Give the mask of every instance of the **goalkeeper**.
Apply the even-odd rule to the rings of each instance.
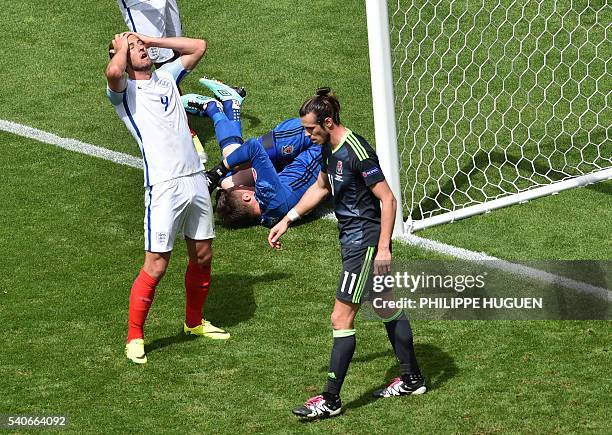
[[[243,142],[240,119],[240,108],[243,98],[232,88],[218,81],[202,78],[199,82],[210,89],[221,102],[209,97],[193,94],[182,96],[184,106],[189,113],[199,116],[207,116],[212,119],[218,141],[224,160],[207,173],[210,192],[214,190],[220,182],[221,186],[217,194],[216,212],[224,225],[230,227],[243,227],[258,224],[271,227],[283,217],[299,200],[307,189],[315,182],[321,167],[321,148],[313,143],[305,134],[298,118],[288,119],[277,125],[273,130],[262,136]],[[231,168],[237,170],[230,174]]]

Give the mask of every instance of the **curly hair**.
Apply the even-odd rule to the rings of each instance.
[[[216,212],[221,221],[222,225],[229,228],[243,228],[259,224],[260,220],[260,215],[254,211],[251,207],[242,200],[242,192],[231,189],[226,190],[218,189],[216,196]]]
[[[314,113],[317,119],[317,123],[322,127],[326,118],[331,118],[335,125],[340,124],[340,104],[334,92],[328,87],[317,88],[314,96],[304,102],[300,109],[299,113],[300,117],[303,117],[310,113]]]

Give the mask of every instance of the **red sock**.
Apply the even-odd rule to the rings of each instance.
[[[186,303],[186,323],[188,327],[194,327],[202,323],[202,310],[208,294],[211,278],[211,265],[201,266],[189,261],[185,275]]]
[[[144,338],[143,327],[153,300],[156,286],[159,282],[141,269],[138,276],[135,280],[131,289],[128,319],[128,334],[127,341],[139,338]]]

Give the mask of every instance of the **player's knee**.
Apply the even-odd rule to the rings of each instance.
[[[210,249],[203,249],[198,252],[195,261],[196,264],[201,267],[205,267],[210,266],[212,259],[212,249],[208,248]]]
[[[153,278],[158,281],[164,276],[167,268],[167,263],[159,261],[152,261],[146,262],[142,269],[149,275]]]
[[[352,329],[352,318],[343,313],[334,311],[330,317],[331,324],[333,329],[336,330],[348,329]]]
[[[209,267],[212,260],[212,247],[209,245],[207,245],[199,248],[194,258],[190,259],[200,267]]]

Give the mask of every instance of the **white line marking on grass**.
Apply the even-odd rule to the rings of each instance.
[[[584,293],[595,295],[607,301],[612,301],[612,291],[529,267],[513,263],[490,256],[484,253],[478,253],[461,248],[413,235],[404,235],[397,239],[413,246],[451,256],[457,258],[480,263],[487,262],[486,265],[495,267],[504,271],[518,275],[536,279],[546,283],[554,283]],[[142,163],[141,159],[130,155],[110,150],[69,138],[62,138],[54,134],[31,127],[5,120],[0,120],[0,130],[8,132],[72,151],[100,158],[131,167],[142,169]],[[334,213],[328,213],[322,216],[326,219],[335,220]]]
[[[395,239],[405,243],[425,250],[432,251],[464,260],[481,264],[486,267],[493,268],[519,276],[525,277],[537,280],[547,284],[552,284],[559,285],[580,292],[596,296],[604,300],[612,301],[612,291],[605,288],[600,287],[523,265],[514,263],[491,256],[484,253],[480,253],[457,247],[433,240],[424,238],[410,234],[397,237]],[[333,213],[328,213],[323,216],[325,219],[337,221]]]
[[[64,149],[100,158],[124,165],[140,169],[143,167],[141,158],[118,152],[69,138],[63,138],[51,133],[31,127],[5,120],[0,120],[0,130],[39,141],[45,143],[57,146]]]
[[[612,301],[612,291],[605,288],[600,287],[523,265],[514,263],[491,256],[484,253],[478,253],[461,248],[413,235],[404,235],[397,238],[408,244],[417,247],[451,256],[507,272],[520,276],[531,278],[547,284],[554,284],[583,293],[593,295],[608,301]]]

